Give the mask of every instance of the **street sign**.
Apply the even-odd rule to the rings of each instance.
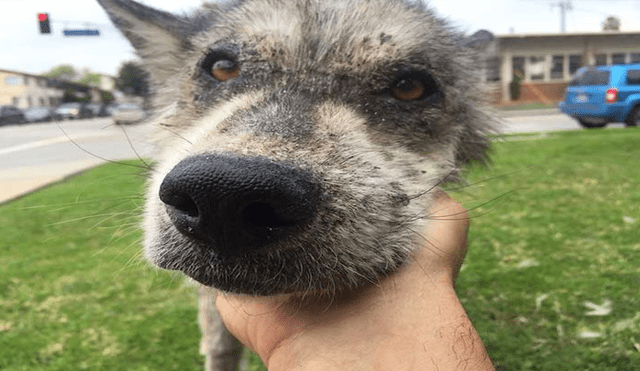
[[[99,30],[94,30],[86,29],[84,30],[63,30],[64,36],[100,36],[100,34]]]

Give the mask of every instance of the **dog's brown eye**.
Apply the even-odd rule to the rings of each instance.
[[[414,101],[427,99],[432,100],[438,100],[441,96],[441,92],[435,79],[428,73],[417,71],[408,71],[401,74],[390,87],[389,91],[392,96],[396,99],[404,101]]]
[[[423,82],[417,79],[409,78],[404,78],[395,83],[391,90],[394,97],[401,100],[416,100],[421,98],[424,96],[426,88]]]
[[[211,68],[210,72],[213,77],[219,81],[223,82],[238,77],[240,69],[238,63],[230,60],[219,60],[214,63]]]

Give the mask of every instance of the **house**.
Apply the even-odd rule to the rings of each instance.
[[[21,108],[26,108],[34,106],[54,106],[59,104],[64,92],[51,85],[49,79],[45,77],[14,71],[0,69],[0,105],[12,105]]]
[[[549,104],[563,100],[566,85],[578,68],[585,66],[640,63],[640,32],[604,31],[606,32],[545,34],[519,34],[497,35],[494,41],[492,55],[488,56],[486,79],[495,94],[492,100],[498,104],[509,104],[527,102],[539,102]],[[512,97],[510,85],[515,79],[520,79],[519,98]]]
[[[112,93],[115,88],[115,78],[105,75],[101,75],[101,81],[99,87],[91,85],[54,79],[52,78],[15,71],[0,69],[0,105],[12,105],[22,109],[37,106],[56,106],[62,103],[65,90],[70,89],[76,93],[90,97],[90,102],[102,102],[102,97],[104,92]]]

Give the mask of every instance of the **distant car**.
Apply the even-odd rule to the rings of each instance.
[[[105,117],[110,116],[110,111],[108,110],[109,104],[94,103],[90,103],[86,105],[92,112],[95,118],[96,117]]]
[[[145,112],[139,105],[131,103],[123,103],[116,106],[112,114],[113,121],[117,124],[121,124],[134,123],[143,120],[146,116]]]
[[[13,106],[8,105],[0,106],[0,125],[13,124],[20,124],[25,121],[23,113],[21,110]]]
[[[65,103],[59,106],[55,109],[54,113],[62,119],[78,119],[93,118],[94,116],[93,112],[87,107],[87,104],[83,103],[71,102],[73,103]]]
[[[36,122],[46,122],[56,120],[56,116],[54,112],[54,108],[48,107],[31,107],[23,111],[24,115],[26,121],[31,123]]]
[[[561,111],[575,118],[585,128],[598,128],[606,126],[609,122],[623,122],[628,126],[638,126],[640,122],[640,64],[632,64],[630,65],[619,65],[588,67],[584,67],[578,70],[575,76],[569,83],[566,90],[565,99],[559,106]]]

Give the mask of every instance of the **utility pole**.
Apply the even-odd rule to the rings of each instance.
[[[554,7],[557,6],[560,8],[561,16],[561,32],[564,33],[566,32],[566,15],[567,11],[573,10],[572,3],[571,5],[571,0],[563,0],[559,2],[551,5]]]

